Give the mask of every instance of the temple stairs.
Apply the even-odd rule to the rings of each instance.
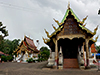
[[[63,67],[64,69],[69,68],[79,68],[78,61],[77,59],[64,59]]]

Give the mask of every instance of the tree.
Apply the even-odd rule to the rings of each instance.
[[[48,59],[50,54],[50,50],[46,47],[41,47],[40,50],[40,56],[43,60],[47,60]]]
[[[5,25],[4,27],[1,21],[0,24],[0,50],[3,51],[1,50],[5,47],[3,46],[4,44],[4,37],[8,36],[8,32],[5,28],[7,27]]]
[[[4,40],[1,51],[7,54],[12,55],[13,52],[17,47],[19,45],[20,39],[15,39],[12,41],[8,39],[4,39]]]
[[[100,53],[100,45],[98,46],[96,45],[97,54],[98,53]]]
[[[3,34],[0,35],[0,39],[2,39],[7,36],[8,36],[8,32],[5,28],[7,27],[5,25],[4,27],[1,21],[0,23],[0,32]]]
[[[41,47],[40,50],[41,52],[45,50],[48,51],[50,50],[46,47]]]

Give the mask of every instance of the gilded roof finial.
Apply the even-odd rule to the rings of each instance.
[[[42,36],[42,38],[45,44],[47,42],[45,40]]]
[[[47,42],[48,39],[42,37],[42,38],[44,42],[44,43],[48,43]]]
[[[95,35],[99,25],[96,25],[98,26],[94,29],[94,33],[93,34]]]
[[[52,23],[53,28],[56,30],[57,30],[55,26],[54,27]]]
[[[50,36],[48,32],[47,33],[46,29],[44,29],[46,34],[47,34],[47,37],[50,38]]]
[[[96,31],[97,31],[98,27],[98,24],[97,27],[93,30]]]
[[[87,23],[86,23],[82,26],[85,27]]]
[[[83,19],[80,23],[83,24],[86,19],[87,19],[88,15],[84,18]]]
[[[68,2],[68,9],[70,9],[70,2]]]
[[[97,40],[99,36],[99,35],[95,38],[95,42],[97,42]]]
[[[58,22],[60,21],[54,19],[55,18],[53,18],[56,23],[59,25],[63,24]]]

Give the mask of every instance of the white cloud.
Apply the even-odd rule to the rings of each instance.
[[[46,35],[44,31],[44,27],[50,34],[55,30],[53,30],[52,25],[53,24],[57,27],[58,27],[56,23],[53,20],[53,18],[57,19],[60,22],[65,14],[66,10],[67,10],[68,2],[67,0],[0,0],[0,21],[2,21],[5,26],[6,24],[9,34],[10,35],[6,38],[13,39],[18,38],[22,40],[25,34],[26,35],[30,36],[34,40],[39,39],[40,43],[39,47],[44,46],[46,45],[43,43],[42,36],[45,37],[46,37]],[[72,9],[79,18],[81,20],[87,15],[89,16],[86,22],[87,23],[86,27],[93,31],[94,28],[98,25],[100,25],[100,17],[97,13],[100,6],[100,1],[98,0],[94,1],[96,0],[70,0],[70,5]],[[98,30],[96,37],[98,35],[100,31],[100,26]],[[100,40],[100,38],[99,37],[97,44]],[[7,3],[6,5],[1,3]],[[9,5],[10,4],[12,5]]]

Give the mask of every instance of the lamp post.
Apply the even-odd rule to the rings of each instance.
[[[37,49],[39,45],[39,40],[36,40],[37,44]]]
[[[98,15],[100,15],[100,8],[98,11]]]

